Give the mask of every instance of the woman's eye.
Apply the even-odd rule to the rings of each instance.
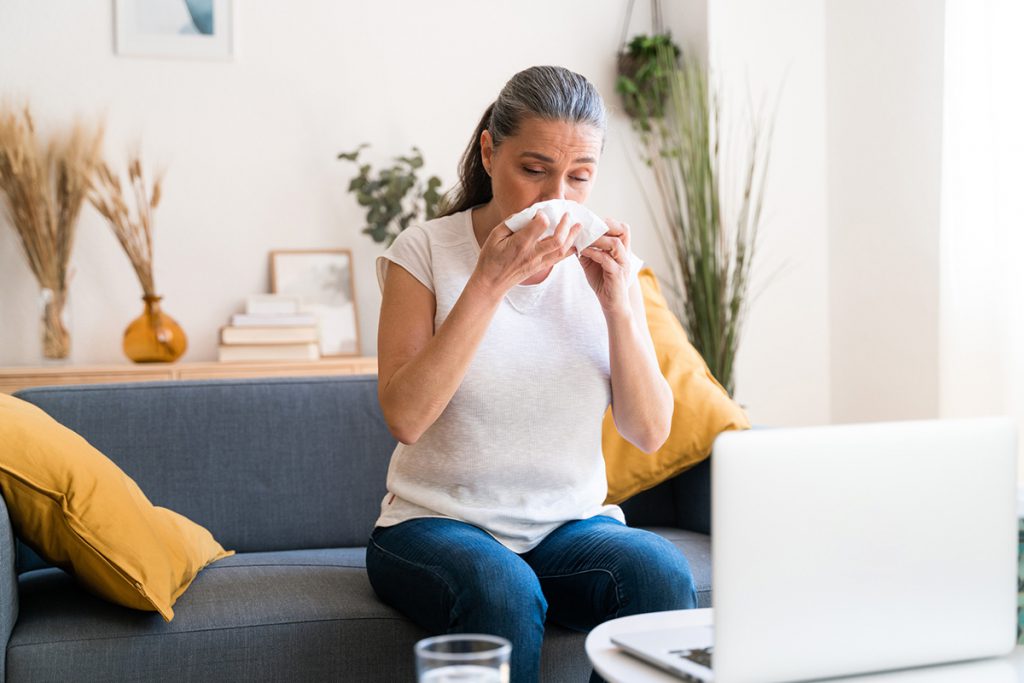
[[[590,178],[578,177],[570,176],[570,179],[577,182],[588,182]]]
[[[543,171],[537,169],[526,167],[522,169],[527,173],[531,175],[538,175],[543,173]]]

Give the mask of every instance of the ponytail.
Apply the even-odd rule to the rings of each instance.
[[[493,196],[490,177],[483,165],[482,157],[481,138],[483,131],[489,128],[494,106],[493,102],[485,111],[462,157],[459,167],[459,184],[443,197],[438,217],[449,216],[469,209],[475,206],[489,202]]]

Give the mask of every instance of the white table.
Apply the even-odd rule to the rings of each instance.
[[[653,613],[626,617],[606,622],[592,630],[586,640],[586,652],[595,670],[610,683],[681,683],[679,679],[623,652],[609,641],[613,634],[713,624],[712,609],[696,609]],[[853,683],[1024,683],[1024,646],[1020,646],[1006,657],[956,664],[927,667],[896,672],[829,680]]]

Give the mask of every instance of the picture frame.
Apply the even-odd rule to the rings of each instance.
[[[357,356],[360,352],[360,339],[351,250],[347,249],[315,249],[311,250],[275,250],[270,252],[271,293],[298,296],[302,302],[300,311],[315,313],[319,320],[321,356]]]
[[[120,56],[178,58],[216,60],[233,60],[235,50],[236,0],[114,0],[114,18],[115,54]]]

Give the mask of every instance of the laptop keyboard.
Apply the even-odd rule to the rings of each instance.
[[[708,668],[712,668],[712,664],[713,646],[704,648],[670,650],[668,653],[692,661],[695,663]]]

